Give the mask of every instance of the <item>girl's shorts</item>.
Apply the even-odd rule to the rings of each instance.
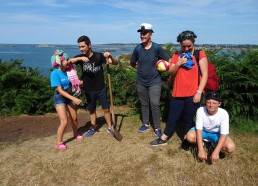
[[[71,104],[73,104],[72,100],[69,99],[56,92],[54,94],[54,105],[55,107],[60,106],[65,106]]]

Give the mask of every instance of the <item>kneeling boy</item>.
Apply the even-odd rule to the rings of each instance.
[[[228,137],[229,131],[229,117],[228,112],[224,109],[220,108],[221,102],[219,96],[217,92],[208,92],[206,96],[206,106],[201,107],[197,110],[196,121],[196,126],[189,130],[187,134],[187,139],[190,143],[197,144],[198,148],[198,158],[201,160],[208,160],[207,154],[204,150],[203,145],[203,141],[210,141],[214,144],[216,144],[215,148],[211,155],[210,159],[213,163],[219,159],[219,152],[222,150],[226,152],[231,153],[235,151],[235,145],[233,141]]]

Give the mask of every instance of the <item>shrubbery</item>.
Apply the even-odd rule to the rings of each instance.
[[[41,114],[54,111],[52,100],[52,92],[50,88],[49,82],[49,78],[43,77],[37,69],[28,68],[22,66],[22,60],[12,60],[9,62],[2,62],[0,59],[0,93],[1,97],[0,104],[0,115],[8,115],[31,114]]]
[[[216,65],[217,72],[220,78],[220,91],[223,102],[223,107],[227,109],[232,119],[237,116],[256,120],[258,113],[258,54],[258,50],[243,50],[239,52],[226,51],[220,48],[205,50],[210,61]],[[22,66],[22,60],[12,60],[8,62],[2,62],[0,59],[0,93],[1,97],[0,108],[0,115],[33,114],[41,114],[54,111],[52,98],[53,92],[50,87],[49,78],[41,76],[38,70]],[[110,66],[113,95],[113,99],[116,106],[121,105],[128,105],[135,109],[139,114],[140,109],[140,105],[136,91],[135,82],[136,74],[136,70],[129,66],[130,54],[124,54],[119,57],[120,64],[116,66]],[[171,91],[172,87],[167,87],[168,72],[162,73],[162,86],[161,107],[163,122],[167,117],[169,99],[171,95]],[[169,43],[163,46],[171,57],[174,50],[173,45]],[[107,77],[106,70],[105,71],[105,77]],[[84,96],[81,98],[85,100]]]

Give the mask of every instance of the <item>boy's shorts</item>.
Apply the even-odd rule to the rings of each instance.
[[[104,87],[103,89],[95,91],[85,91],[86,96],[87,100],[87,111],[88,109],[91,113],[92,112],[96,110],[97,99],[99,102],[99,103],[102,107],[102,109],[109,109],[110,107],[109,103],[107,99],[106,89]]]
[[[60,106],[65,106],[71,104],[73,104],[73,101],[67,98],[56,92],[55,92],[53,97],[54,101],[54,105],[55,107]]]
[[[221,134],[219,132],[215,133],[207,132],[203,130],[202,131],[202,137],[204,141],[213,141],[211,142],[217,143],[219,139]],[[196,128],[194,127],[193,126],[190,130],[196,131]],[[226,136],[229,137],[229,135]]]

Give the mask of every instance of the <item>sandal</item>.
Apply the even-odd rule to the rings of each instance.
[[[83,140],[83,136],[82,136],[78,134],[75,138],[78,140]]]
[[[57,148],[62,151],[66,150],[67,149],[66,145],[65,145],[62,143],[58,144],[56,144],[56,148]]]

